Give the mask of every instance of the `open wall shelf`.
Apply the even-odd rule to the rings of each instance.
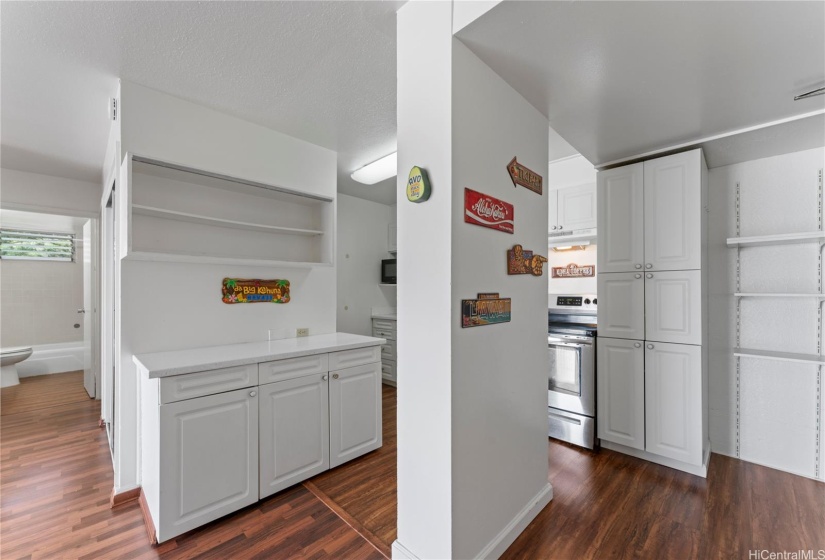
[[[825,299],[825,294],[815,293],[735,293],[734,297],[759,298],[785,298],[800,299],[804,298]]]
[[[790,353],[770,351],[738,348],[734,348],[734,356],[739,357],[754,358],[790,362],[805,363],[820,365],[825,365],[825,356],[810,354]]]
[[[133,204],[132,206],[133,214],[149,216],[168,219],[173,219],[196,223],[256,231],[309,236],[322,235],[324,232],[320,230],[313,230],[252,223],[211,217],[165,209]]]
[[[825,242],[825,232],[821,231],[810,232],[746,237],[735,237],[726,239],[728,247],[738,247],[781,245],[815,242]]]

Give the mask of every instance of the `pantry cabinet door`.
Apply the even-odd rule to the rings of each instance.
[[[595,184],[591,183],[562,188],[558,189],[558,224],[561,231],[589,229],[597,227],[597,196]]]
[[[158,460],[160,477],[158,540],[162,542],[258,501],[258,401],[256,387],[185,400],[160,406],[160,452]]]
[[[700,149],[644,162],[644,209],[645,223],[644,250],[646,270],[684,270],[701,268],[701,230],[702,226],[701,197],[701,158]]]
[[[597,344],[597,431],[600,439],[642,450],[645,448],[645,370],[643,345],[641,341],[610,339],[599,336]]]
[[[259,404],[260,442],[260,498],[266,497],[323,471],[329,469],[329,435],[328,374],[324,372],[260,386]]]
[[[702,345],[702,317],[701,270],[681,271],[649,272],[645,274],[645,305],[646,311],[645,324],[646,340],[660,342]]]
[[[610,338],[615,338],[643,340],[645,335],[645,291],[644,276],[640,271],[631,273],[610,273],[598,274],[597,281],[597,290],[599,302],[598,311],[598,335]]]
[[[369,364],[330,372],[329,392],[330,426],[330,469],[359,456],[382,446],[382,435],[381,362]]]
[[[599,172],[597,176],[598,267],[597,272],[624,272],[642,270],[644,261],[644,168],[642,163],[631,165]]]
[[[694,465],[702,465],[702,350],[701,346],[647,342],[645,350],[645,383],[646,451]]]
[[[558,190],[548,190],[548,234],[559,234],[559,215],[558,194]]]

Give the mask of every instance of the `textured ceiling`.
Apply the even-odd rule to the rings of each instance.
[[[825,85],[825,37],[821,28],[825,17],[825,2],[766,1],[728,2],[511,2],[501,3],[458,33],[458,37],[549,119],[551,127],[590,162],[597,165],[732,131],[824,109],[825,96],[794,102],[792,96]]]
[[[0,30],[2,161],[4,167],[99,182],[108,130],[107,100],[115,91],[118,77],[187,99],[337,151],[339,171],[339,191],[386,203],[395,201],[394,180],[368,187],[352,182],[349,175],[354,169],[396,150],[396,67],[395,14],[402,1],[289,2],[2,2]]]

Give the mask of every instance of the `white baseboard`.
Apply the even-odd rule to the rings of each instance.
[[[707,477],[707,472],[710,456],[710,445],[706,444],[701,465],[694,465],[665,457],[612,442],[601,440],[601,447],[636,457],[645,460],[705,478]]]
[[[542,509],[548,505],[553,497],[553,488],[548,482],[503,529],[482,549],[476,558],[491,559],[499,558],[539,513]],[[397,540],[392,543],[392,560],[419,560],[419,558]]]
[[[477,557],[485,559],[498,559],[526,528],[539,513],[545,507],[549,504],[553,497],[553,488],[548,482],[502,530],[498,535],[483,548]]]

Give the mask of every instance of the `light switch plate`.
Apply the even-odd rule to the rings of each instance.
[[[296,336],[299,337],[305,337],[309,335],[309,328],[299,328],[297,329],[296,330]]]

